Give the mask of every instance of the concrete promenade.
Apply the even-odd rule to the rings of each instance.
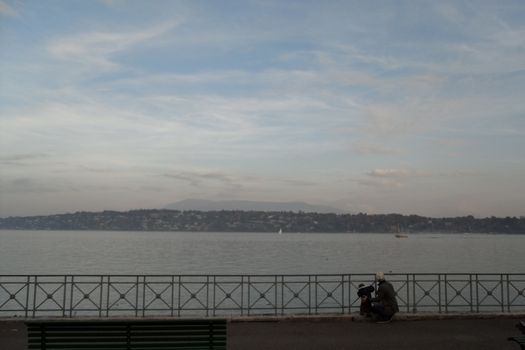
[[[397,314],[395,320],[387,324],[378,324],[352,316],[272,317],[232,318],[228,325],[228,350],[262,350],[299,349],[303,350],[384,349],[466,350],[477,349],[519,350],[519,346],[506,338],[521,334],[516,325],[518,321],[525,319],[525,314],[477,315],[415,315]],[[15,319],[0,319],[0,350],[26,350],[27,334],[23,320]]]

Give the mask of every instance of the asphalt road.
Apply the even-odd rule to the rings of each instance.
[[[27,333],[26,328],[23,322],[11,321],[5,322],[0,322],[0,350],[23,350],[27,349]]]
[[[506,350],[520,350],[519,345],[506,339],[521,334],[516,326],[518,319],[453,319],[451,320],[431,320],[393,321],[388,324],[378,324],[365,322],[339,321],[322,320],[317,322],[305,321],[253,322],[231,323],[228,330],[228,350],[250,349],[255,350],[283,349],[320,350],[341,350],[345,349],[357,350],[392,349],[459,350]]]

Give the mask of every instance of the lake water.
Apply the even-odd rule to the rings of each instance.
[[[525,247],[525,235],[453,234],[412,234],[405,238],[397,238],[391,234],[302,234],[234,233],[82,231],[22,231],[0,230],[0,274],[320,274],[365,273],[379,271],[398,273],[418,273],[429,272],[452,273],[456,272],[523,273],[525,264],[523,251]]]

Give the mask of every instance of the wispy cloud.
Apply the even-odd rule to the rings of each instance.
[[[367,173],[368,176],[376,177],[389,178],[393,177],[398,178],[402,177],[406,177],[411,173],[407,170],[403,169],[375,169]]]
[[[379,144],[374,144],[367,142],[357,142],[353,145],[353,149],[357,154],[364,155],[378,155],[387,156],[398,155],[402,153],[402,151],[398,149],[394,148],[387,147]]]
[[[177,21],[170,21],[142,30],[138,30],[134,29],[126,31],[104,32],[95,32],[74,34],[54,39],[48,46],[48,50],[52,55],[61,60],[68,61],[90,67],[95,69],[110,70],[120,67],[120,64],[113,59],[113,55],[119,52],[126,50],[151,39],[165,34],[177,26]]]
[[[214,182],[218,182],[229,187],[240,187],[238,180],[231,176],[223,173],[213,172],[191,172],[185,171],[176,173],[163,174],[164,177],[171,179],[183,181],[193,186],[200,186],[204,183]]]
[[[430,178],[434,175],[429,172],[420,171],[406,168],[377,168],[365,173],[365,177],[362,176],[354,180],[358,185],[384,190],[393,190],[406,187],[411,184],[413,184],[418,180],[424,178]]]
[[[0,1],[0,15],[11,16],[16,16],[17,14],[17,12],[10,6],[3,1]]]
[[[101,3],[109,7],[112,7],[126,3],[125,2],[125,0],[97,0]]]
[[[61,191],[59,187],[55,186],[48,182],[34,179],[27,177],[21,177],[10,180],[1,182],[0,185],[5,189],[1,191],[6,194],[21,193],[37,193],[35,194],[44,193],[57,193]]]
[[[383,189],[393,189],[400,188],[404,186],[402,182],[390,179],[380,178],[382,179],[376,179],[362,178],[355,181],[359,184],[359,185],[378,189],[378,188]]]
[[[0,163],[12,164],[17,163],[22,163],[28,161],[37,160],[48,157],[48,155],[43,153],[32,153],[30,154],[14,154],[10,155],[0,156]]]

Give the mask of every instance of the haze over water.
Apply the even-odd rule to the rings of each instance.
[[[523,248],[525,244],[525,235],[453,234],[412,234],[407,238],[397,238],[391,234],[303,234],[233,233],[85,231],[22,231],[0,230],[0,274],[324,274],[357,273],[381,271],[399,273],[418,272],[439,273],[472,272],[508,273],[515,272],[523,273]]]

